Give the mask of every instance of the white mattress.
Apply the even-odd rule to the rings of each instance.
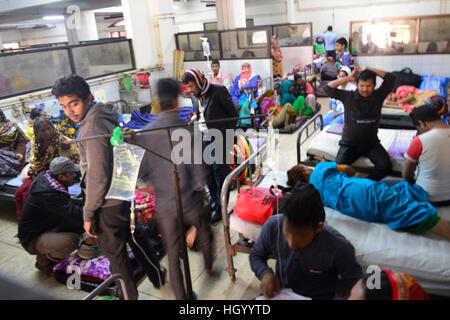
[[[407,232],[392,231],[387,225],[380,223],[369,223],[344,215],[333,209],[326,207],[326,222],[346,237],[355,247],[357,259],[365,271],[369,265],[376,265],[383,269],[390,269],[404,272],[414,277],[425,290],[430,294],[445,296],[450,296],[450,242],[429,232],[422,234],[414,234]],[[450,221],[450,207],[438,208],[438,215],[445,220]]]
[[[380,223],[369,223],[344,215],[333,209],[325,207],[326,215],[326,222],[345,236],[355,247],[357,259],[365,271],[369,265],[377,265],[383,269],[391,269],[404,272],[414,277],[428,293],[443,296],[450,296],[450,242],[443,239],[429,232],[420,235],[407,232],[392,231],[387,225]],[[259,224],[243,221],[233,214],[230,217],[230,229],[241,233],[249,239],[256,241],[262,228]],[[450,207],[437,208],[439,216],[446,221],[450,221]],[[269,174],[260,182],[259,187],[270,187],[273,183],[273,175]],[[287,177],[285,172],[277,172],[276,176],[278,184],[286,186]]]
[[[381,112],[382,116],[408,116],[409,114],[409,113],[404,111],[403,109],[391,108],[382,108]]]
[[[327,132],[328,127],[324,127],[322,131],[315,136],[311,142],[307,150],[307,154],[321,157],[323,154],[326,160],[333,161],[335,160],[339,149],[339,142],[341,139],[341,135]],[[409,145],[416,133],[416,130],[390,129],[386,129],[380,128],[378,131],[378,136],[383,146],[387,151],[395,139],[404,139],[407,144]],[[367,157],[361,157],[352,164],[358,168],[372,168],[373,166],[372,162]],[[402,170],[404,160],[394,159],[391,156],[392,170],[396,172],[401,172]]]

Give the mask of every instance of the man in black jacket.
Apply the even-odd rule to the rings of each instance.
[[[183,83],[187,85],[197,100],[196,112],[199,123],[199,130],[202,132],[203,152],[212,142],[214,147],[211,155],[213,159],[212,164],[206,164],[207,168],[207,186],[212,200],[215,205],[215,211],[211,219],[212,224],[221,220],[221,213],[220,196],[222,186],[226,177],[230,172],[230,163],[229,165],[230,151],[226,145],[233,145],[234,140],[226,142],[226,130],[229,129],[235,130],[237,126],[237,120],[226,121],[218,123],[213,123],[207,124],[201,122],[214,120],[239,117],[231,96],[224,86],[211,84],[203,73],[196,69],[188,69],[182,78]],[[222,146],[217,142],[213,136],[208,136],[208,130],[215,129],[220,131],[223,140]]]
[[[19,240],[26,251],[33,255],[37,255],[35,267],[49,276],[54,265],[69,255],[78,248],[80,235],[83,231],[83,211],[82,207],[72,202],[68,189],[73,183],[76,174],[80,169],[79,165],[75,164],[67,157],[56,157],[50,164],[50,170],[40,173],[31,184],[29,196],[26,201],[19,221],[18,232]]]
[[[387,152],[381,144],[377,135],[383,102],[386,97],[392,90],[395,80],[395,76],[391,73],[366,67],[362,68],[357,67],[349,76],[339,79],[328,84],[324,90],[328,96],[342,101],[344,105],[344,124],[342,137],[339,143],[340,147],[336,159],[337,164],[343,164],[350,165],[361,156],[367,156],[374,165],[374,167],[368,177],[373,180],[380,180],[386,176],[391,170],[391,161]],[[337,89],[340,85],[350,82],[348,81],[357,81],[357,91],[348,91]],[[379,88],[375,89],[377,75],[384,80]]]

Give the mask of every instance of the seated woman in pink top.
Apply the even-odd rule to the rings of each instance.
[[[417,88],[413,86],[403,86],[399,86],[394,94],[394,91],[388,95],[382,107],[403,109],[406,112],[411,112],[413,109],[423,105],[426,99],[434,95],[438,94],[438,92],[434,90],[430,90],[422,91]]]

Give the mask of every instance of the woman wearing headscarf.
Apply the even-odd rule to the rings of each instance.
[[[231,94],[234,104],[238,110],[240,108],[239,101],[242,94],[250,95],[252,92],[255,99],[258,95],[257,91],[258,85],[258,79],[257,75],[252,72],[252,66],[248,63],[244,63],[241,67],[241,74],[235,78],[234,83],[231,89]]]
[[[405,273],[391,270],[382,270],[379,275],[374,274],[365,274],[362,279],[357,282],[352,289],[350,295],[349,300],[431,300],[427,293],[414,278]],[[369,288],[367,283],[372,283],[369,278],[375,277],[379,276],[379,287]]]
[[[61,156],[65,156],[71,159],[75,163],[79,163],[79,154],[75,143],[71,143],[69,138],[62,135],[59,130],[55,128],[49,119],[45,117],[40,117],[35,119],[34,124],[34,130],[35,134],[31,141],[31,152],[29,161],[30,167],[28,174],[31,178],[33,178],[43,171],[48,169],[50,162],[56,157]]]
[[[59,130],[54,127],[50,120],[46,117],[39,117],[34,120],[33,126],[34,128],[34,135],[31,140],[31,151],[29,161],[29,168],[22,184],[15,193],[16,203],[16,213],[19,218],[26,199],[29,193],[29,189],[33,180],[39,173],[49,169],[50,162],[55,158],[59,156],[64,156],[69,158],[75,163],[79,163],[79,154],[75,143],[71,143],[70,139],[60,134]]]
[[[0,109],[0,176],[17,175],[24,165],[24,161],[26,150],[26,145],[27,141],[25,136],[21,129],[14,123],[8,120],[3,112]]]
[[[227,143],[226,138],[226,129],[236,129],[237,121],[235,120],[206,124],[201,122],[214,120],[238,117],[238,113],[234,105],[232,97],[226,88],[220,85],[211,84],[208,79],[202,72],[197,69],[188,69],[182,77],[182,82],[188,87],[193,95],[193,101],[197,117],[199,121],[199,129],[202,133],[203,137],[203,150],[211,144],[214,144],[214,152],[208,149],[213,159],[212,164],[206,164],[207,172],[207,186],[212,200],[215,205],[215,212],[210,222],[216,222],[221,220],[221,215],[220,196],[223,183],[230,170],[230,166],[227,162],[227,156],[230,150],[227,150],[226,145],[234,145],[234,141]],[[218,129],[223,137],[223,141],[221,153],[216,154],[219,145],[216,146],[215,137],[207,134],[209,129]],[[240,81],[239,76],[236,81]]]
[[[271,52],[273,67],[273,74],[274,76],[279,75],[279,76],[283,75],[282,60],[283,60],[282,53],[280,47],[279,40],[277,36],[278,35],[273,35],[271,41]]]

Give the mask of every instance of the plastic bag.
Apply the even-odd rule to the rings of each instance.
[[[114,164],[112,182],[109,190],[105,198],[110,200],[110,198],[128,201],[135,198],[135,194],[136,184],[140,166],[145,150],[137,146],[126,143],[121,144],[113,148],[114,156]]]

